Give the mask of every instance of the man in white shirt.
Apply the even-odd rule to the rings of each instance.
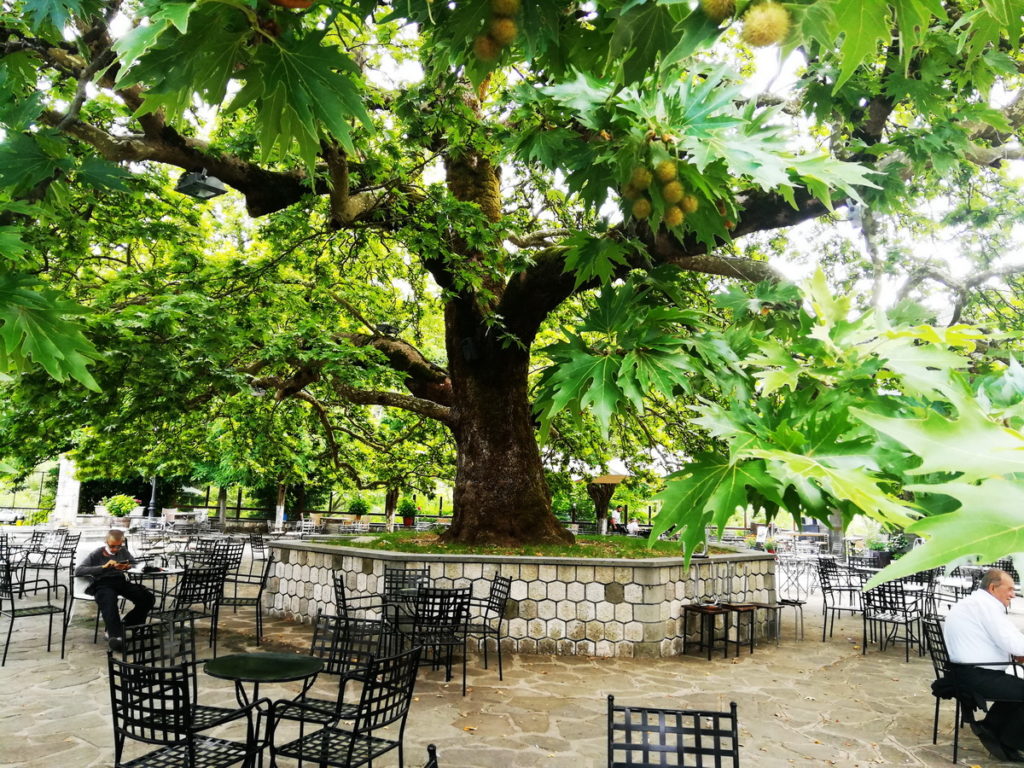
[[[639,535],[640,529],[639,524],[636,518],[632,518],[626,526],[626,531],[628,535],[635,536]]]
[[[993,702],[986,717],[971,727],[989,752],[999,759],[1014,762],[1024,762],[1017,750],[1024,750],[1024,681],[1002,667],[1013,661],[1024,661],[1024,636],[1005,612],[1016,593],[1013,579],[1001,569],[990,569],[982,578],[979,589],[953,606],[944,623],[944,635],[951,662],[955,664],[989,664],[985,667],[969,666],[954,667],[952,671],[958,684],[985,700]]]

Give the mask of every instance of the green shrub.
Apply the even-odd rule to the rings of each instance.
[[[129,515],[138,505],[138,501],[132,497],[124,494],[114,495],[102,500],[101,504],[106,507],[108,513],[113,517],[123,517]]]
[[[417,507],[414,501],[408,498],[402,498],[398,504],[397,513],[400,517],[414,517],[417,512]]]
[[[369,504],[361,497],[358,496],[351,500],[348,506],[348,513],[359,516],[366,514],[369,510]]]
[[[26,516],[24,519],[23,525],[39,525],[47,523],[52,510],[41,509],[37,509]]]

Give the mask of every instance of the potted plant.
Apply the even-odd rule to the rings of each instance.
[[[369,506],[367,502],[361,497],[357,496],[349,502],[348,513],[355,516],[356,521],[361,520],[362,516],[368,512]]]
[[[884,567],[891,562],[892,556],[890,551],[888,538],[874,537],[870,537],[865,540],[865,548],[869,550],[871,559],[876,563],[878,567]]]
[[[399,502],[398,509],[398,513],[402,518],[404,527],[409,528],[414,526],[417,508],[414,502],[408,498],[404,498]]]
[[[777,546],[775,540],[771,538],[767,538],[764,542],[763,547],[765,552],[771,553],[775,553]]]
[[[124,517],[132,513],[137,505],[136,499],[130,496],[123,494],[118,494],[106,498],[101,501],[100,505],[104,507],[109,515],[116,518]]]

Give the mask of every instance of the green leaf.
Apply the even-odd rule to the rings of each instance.
[[[130,179],[134,178],[133,174],[121,167],[96,156],[89,156],[84,159],[77,170],[78,178],[89,186],[124,191],[128,191],[129,187],[125,182]]]
[[[992,478],[976,485],[961,482],[908,486],[908,490],[921,493],[941,493],[957,499],[962,505],[958,510],[921,519],[909,526],[906,530],[925,539],[925,544],[915,548],[876,575],[866,584],[866,588],[929,568],[944,566],[960,558],[975,556],[982,562],[993,562],[1008,554],[1024,552],[1024,487],[1020,480]]]
[[[16,194],[26,191],[45,179],[51,178],[58,169],[67,168],[70,163],[66,158],[56,158],[45,151],[37,135],[16,134],[8,136],[0,146],[0,187],[9,187]]]
[[[56,292],[42,287],[41,282],[33,276],[8,272],[0,272],[0,370],[29,370],[34,363],[40,366],[54,379],[64,382],[69,376],[96,392],[99,387],[86,367],[101,356],[84,336],[79,325],[65,318],[69,315],[82,314],[87,310],[59,296]]]
[[[78,0],[24,0],[23,7],[24,12],[29,18],[33,29],[38,32],[50,28],[59,30],[66,26],[71,16],[76,15],[81,15],[84,3]]]
[[[833,91],[837,93],[858,67],[865,63],[876,51],[881,44],[889,40],[891,35],[889,5],[887,0],[847,0],[834,5],[836,21],[843,33],[840,70]]]
[[[6,260],[14,262],[21,261],[21,257],[28,251],[28,246],[21,238],[22,234],[24,230],[21,226],[13,225],[0,226],[0,256]]]
[[[748,504],[748,488],[757,490],[770,498],[778,498],[776,481],[765,472],[764,463],[756,460],[733,463],[721,456],[713,454],[701,454],[684,469],[666,478],[666,488],[653,498],[662,501],[662,507],[653,523],[652,536],[657,536],[673,527],[680,532],[684,551],[684,562],[688,563],[691,554],[705,539],[706,526],[713,525],[721,531],[738,507]]]
[[[857,408],[851,409],[851,414],[865,423],[906,446],[922,459],[920,466],[906,471],[911,475],[938,473],[963,473],[963,480],[978,479],[995,475],[1024,472],[1024,434],[987,418],[975,401],[965,401],[957,418],[947,418],[933,411],[920,419],[886,417]]]
[[[622,74],[622,82],[629,83],[637,82],[656,69],[657,62],[662,53],[672,49],[676,42],[673,33],[675,22],[670,12],[665,6],[651,2],[629,8],[618,18],[609,44],[607,69],[612,70],[619,68]]]
[[[719,24],[713,21],[698,8],[676,27],[677,40],[676,45],[662,58],[661,69],[663,73],[679,62],[688,58],[698,51],[713,44],[724,31]]]
[[[565,266],[563,272],[575,272],[575,289],[595,279],[602,284],[609,283],[616,269],[627,264],[627,250],[621,243],[606,237],[594,236],[587,232],[578,232],[564,242],[569,247],[565,255]]]
[[[355,153],[349,120],[356,119],[369,131],[373,126],[363,104],[360,89],[356,81],[358,70],[350,58],[337,48],[320,45],[326,30],[292,41],[260,46],[252,65],[243,72],[246,84],[229,106],[231,112],[253,102],[258,108],[256,122],[261,139],[263,160],[286,155],[294,145],[310,173],[314,172],[320,145],[321,127],[349,152]]]

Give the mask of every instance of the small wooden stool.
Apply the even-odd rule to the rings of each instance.
[[[737,658],[738,656],[741,643],[741,629],[745,618],[748,631],[749,645],[749,652],[752,654],[754,650],[754,638],[755,632],[754,628],[757,606],[749,603],[724,603],[720,605],[735,616],[736,639],[735,641]],[[726,636],[726,646],[730,641]]]

